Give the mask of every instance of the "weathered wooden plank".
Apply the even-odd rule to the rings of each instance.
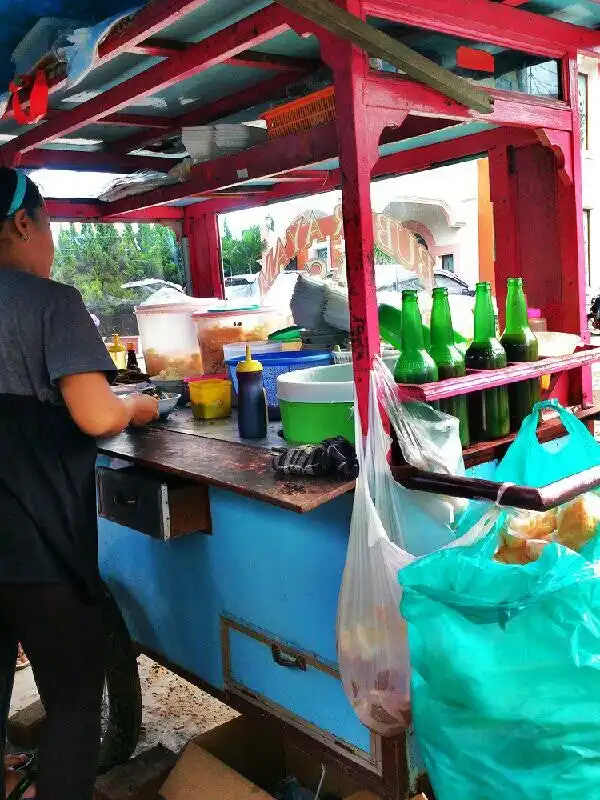
[[[327,0],[276,0],[279,4],[318,25],[335,35],[361,48],[371,56],[381,58],[399,68],[412,78],[440,92],[467,107],[482,113],[491,113],[493,109],[493,101],[487,92],[470,84],[467,80],[454,74],[350,13]]]
[[[229,490],[281,508],[299,513],[306,513],[354,489],[354,482],[345,482],[330,478],[310,478],[299,476],[278,476],[272,469],[272,457],[269,451],[261,448],[193,436],[150,427],[146,429],[130,430],[110,440],[104,440],[99,443],[99,453],[129,461],[140,466]]]

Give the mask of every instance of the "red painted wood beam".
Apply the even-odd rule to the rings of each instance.
[[[290,56],[273,54],[256,51],[246,51],[228,60],[227,64],[231,66],[275,71],[280,72],[302,73],[308,71],[317,67],[319,62],[314,60]]]
[[[193,46],[184,52],[156,65],[94,98],[27,132],[0,149],[0,156],[5,162],[12,163],[18,153],[25,153],[36,147],[73,132],[84,126],[98,121],[108,114],[113,114],[128,106],[133,99],[139,100],[159,92],[223,62],[247,48],[261,43],[285,31],[288,27],[284,20],[284,14],[278,6],[271,6],[248,17]]]
[[[593,49],[600,44],[600,36],[598,32],[499,3],[492,3],[487,0],[413,0],[364,0],[362,6],[364,13],[371,16],[456,36],[556,58],[571,50],[582,49]]]
[[[114,125],[128,127],[140,127],[158,129],[169,129],[173,122],[168,118],[145,115],[132,113],[132,114],[122,114],[114,114],[103,117],[101,121],[103,125]]]
[[[54,221],[104,221],[104,205],[98,201],[90,200],[68,200],[51,198],[46,200],[46,205],[50,218]],[[167,206],[163,207],[158,206],[151,209],[145,209],[135,213],[135,219],[141,221],[150,221],[184,219],[184,209],[180,207]],[[119,217],[115,217],[110,221],[133,221],[133,216],[123,215]]]
[[[370,72],[367,78],[366,102],[373,114],[394,113],[403,108],[415,116],[437,117],[462,121],[480,121],[492,124],[534,128],[547,127],[559,130],[570,130],[572,123],[572,116],[568,105],[562,101],[548,100],[515,93],[496,90],[488,90],[494,101],[494,111],[490,114],[483,114],[470,110],[440,93],[423,85],[410,80],[392,75]]]
[[[293,170],[281,175],[277,175],[276,178],[279,183],[288,183],[293,182],[298,183],[302,183],[306,182],[311,183],[321,183],[328,180],[330,172],[326,170]]]
[[[130,48],[177,22],[190,13],[206,4],[209,0],[155,0],[151,4],[141,9],[123,29],[119,28],[114,34],[110,34],[100,43],[96,64],[106,63],[124,53]],[[63,77],[49,81],[49,89],[50,95],[66,87],[67,79]],[[12,107],[5,112],[5,117],[12,117]],[[24,97],[22,101],[23,108],[28,106],[28,99]]]
[[[204,105],[176,118],[170,119],[169,131],[177,131],[183,127],[203,125],[264,103],[281,95],[289,85],[291,81],[289,74],[281,74],[213,102]],[[125,154],[144,147],[160,139],[162,135],[144,131],[125,138],[115,143],[108,148],[112,152]]]
[[[168,118],[164,118],[139,114],[112,114],[102,119],[102,125],[113,125],[127,127],[146,127],[158,129],[167,129],[172,125],[172,121]],[[63,112],[50,108],[43,119],[48,120],[55,119],[60,116]]]
[[[139,11],[128,25],[114,34],[110,35],[100,44],[98,55],[101,62],[126,52],[133,46],[158,34],[166,28],[180,21],[186,16],[206,4],[209,0],[156,0]]]
[[[224,298],[225,294],[221,261],[221,250],[217,216],[213,213],[204,213],[190,210],[185,212],[183,227],[183,235],[187,238],[191,282],[194,296],[199,297],[213,297]]]
[[[169,58],[188,49],[189,45],[185,43],[173,40],[155,37],[147,39],[136,45],[132,46],[129,52],[141,55],[165,58]]]
[[[169,187],[164,187],[111,203],[107,213],[125,213],[134,209],[171,202],[178,199],[239,185],[251,180],[267,178],[304,166],[312,165],[337,155],[337,140],[335,124],[331,123],[293,136],[275,139],[240,153],[201,164],[192,169],[188,181]]]
[[[379,159],[372,173],[372,178],[381,178],[407,174],[435,168],[454,161],[488,153],[491,149],[503,143],[517,147],[521,147],[538,141],[534,131],[514,129],[493,129],[469,135],[386,156]]]
[[[121,156],[108,153],[104,151],[50,150],[37,149],[25,154],[20,164],[24,167],[36,169],[61,169],[66,170],[103,172],[119,174],[127,174],[140,170],[155,170],[161,172],[167,172],[177,164],[177,160],[158,157],[144,156]]]
[[[314,68],[318,62],[305,58],[248,50],[227,60],[228,65],[240,68],[249,68],[275,71],[280,72],[302,72],[310,68]],[[131,48],[130,52],[141,55],[164,58],[169,58],[188,49],[192,45],[188,43],[156,37],[146,40]]]

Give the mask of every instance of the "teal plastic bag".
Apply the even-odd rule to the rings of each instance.
[[[538,403],[531,414],[524,420],[517,437],[506,453],[497,470],[496,479],[534,487],[540,487],[559,480],[586,469],[600,465],[600,446],[581,421],[563,407],[555,399]],[[551,408],[557,411],[567,433],[565,437],[548,443],[540,444],[536,432],[540,411],[545,408]]]
[[[579,554],[557,544],[547,545],[537,561],[523,566],[499,563],[491,559],[499,543],[499,528],[508,512],[492,507],[486,515],[497,522],[491,534],[458,541],[457,546],[437,552],[407,566],[398,573],[403,592],[401,611],[407,623],[411,664],[411,700],[416,736],[438,800],[594,800],[600,797],[600,534],[593,538]],[[497,471],[497,480],[540,486],[600,463],[600,448],[581,423],[554,402],[569,435],[553,448],[540,445],[536,437],[537,412],[528,417]]]
[[[600,797],[600,576],[596,565],[575,552],[554,544],[547,546],[537,562],[524,566],[504,565],[473,553],[469,547],[443,551],[415,562],[400,572],[404,589],[402,612],[408,624],[412,674],[412,706],[416,735],[438,800],[589,800]]]

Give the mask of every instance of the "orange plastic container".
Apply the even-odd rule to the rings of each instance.
[[[308,130],[335,120],[335,96],[334,87],[331,86],[284,105],[279,106],[261,115],[267,124],[267,131],[270,138],[277,138],[293,133]]]

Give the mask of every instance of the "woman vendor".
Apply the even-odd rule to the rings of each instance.
[[[143,425],[158,417],[157,400],[142,395],[119,400],[111,390],[107,379],[115,367],[77,290],[49,280],[54,254],[50,221],[38,188],[22,172],[0,167],[0,535],[0,686],[3,736],[19,641],[28,655],[47,714],[39,755],[36,787],[27,793],[41,800],[91,800],[100,738],[100,713],[104,676],[104,635],[101,612],[104,589],[98,572],[95,490],[96,438],[116,434],[129,425]],[[64,658],[75,647],[78,658]]]

